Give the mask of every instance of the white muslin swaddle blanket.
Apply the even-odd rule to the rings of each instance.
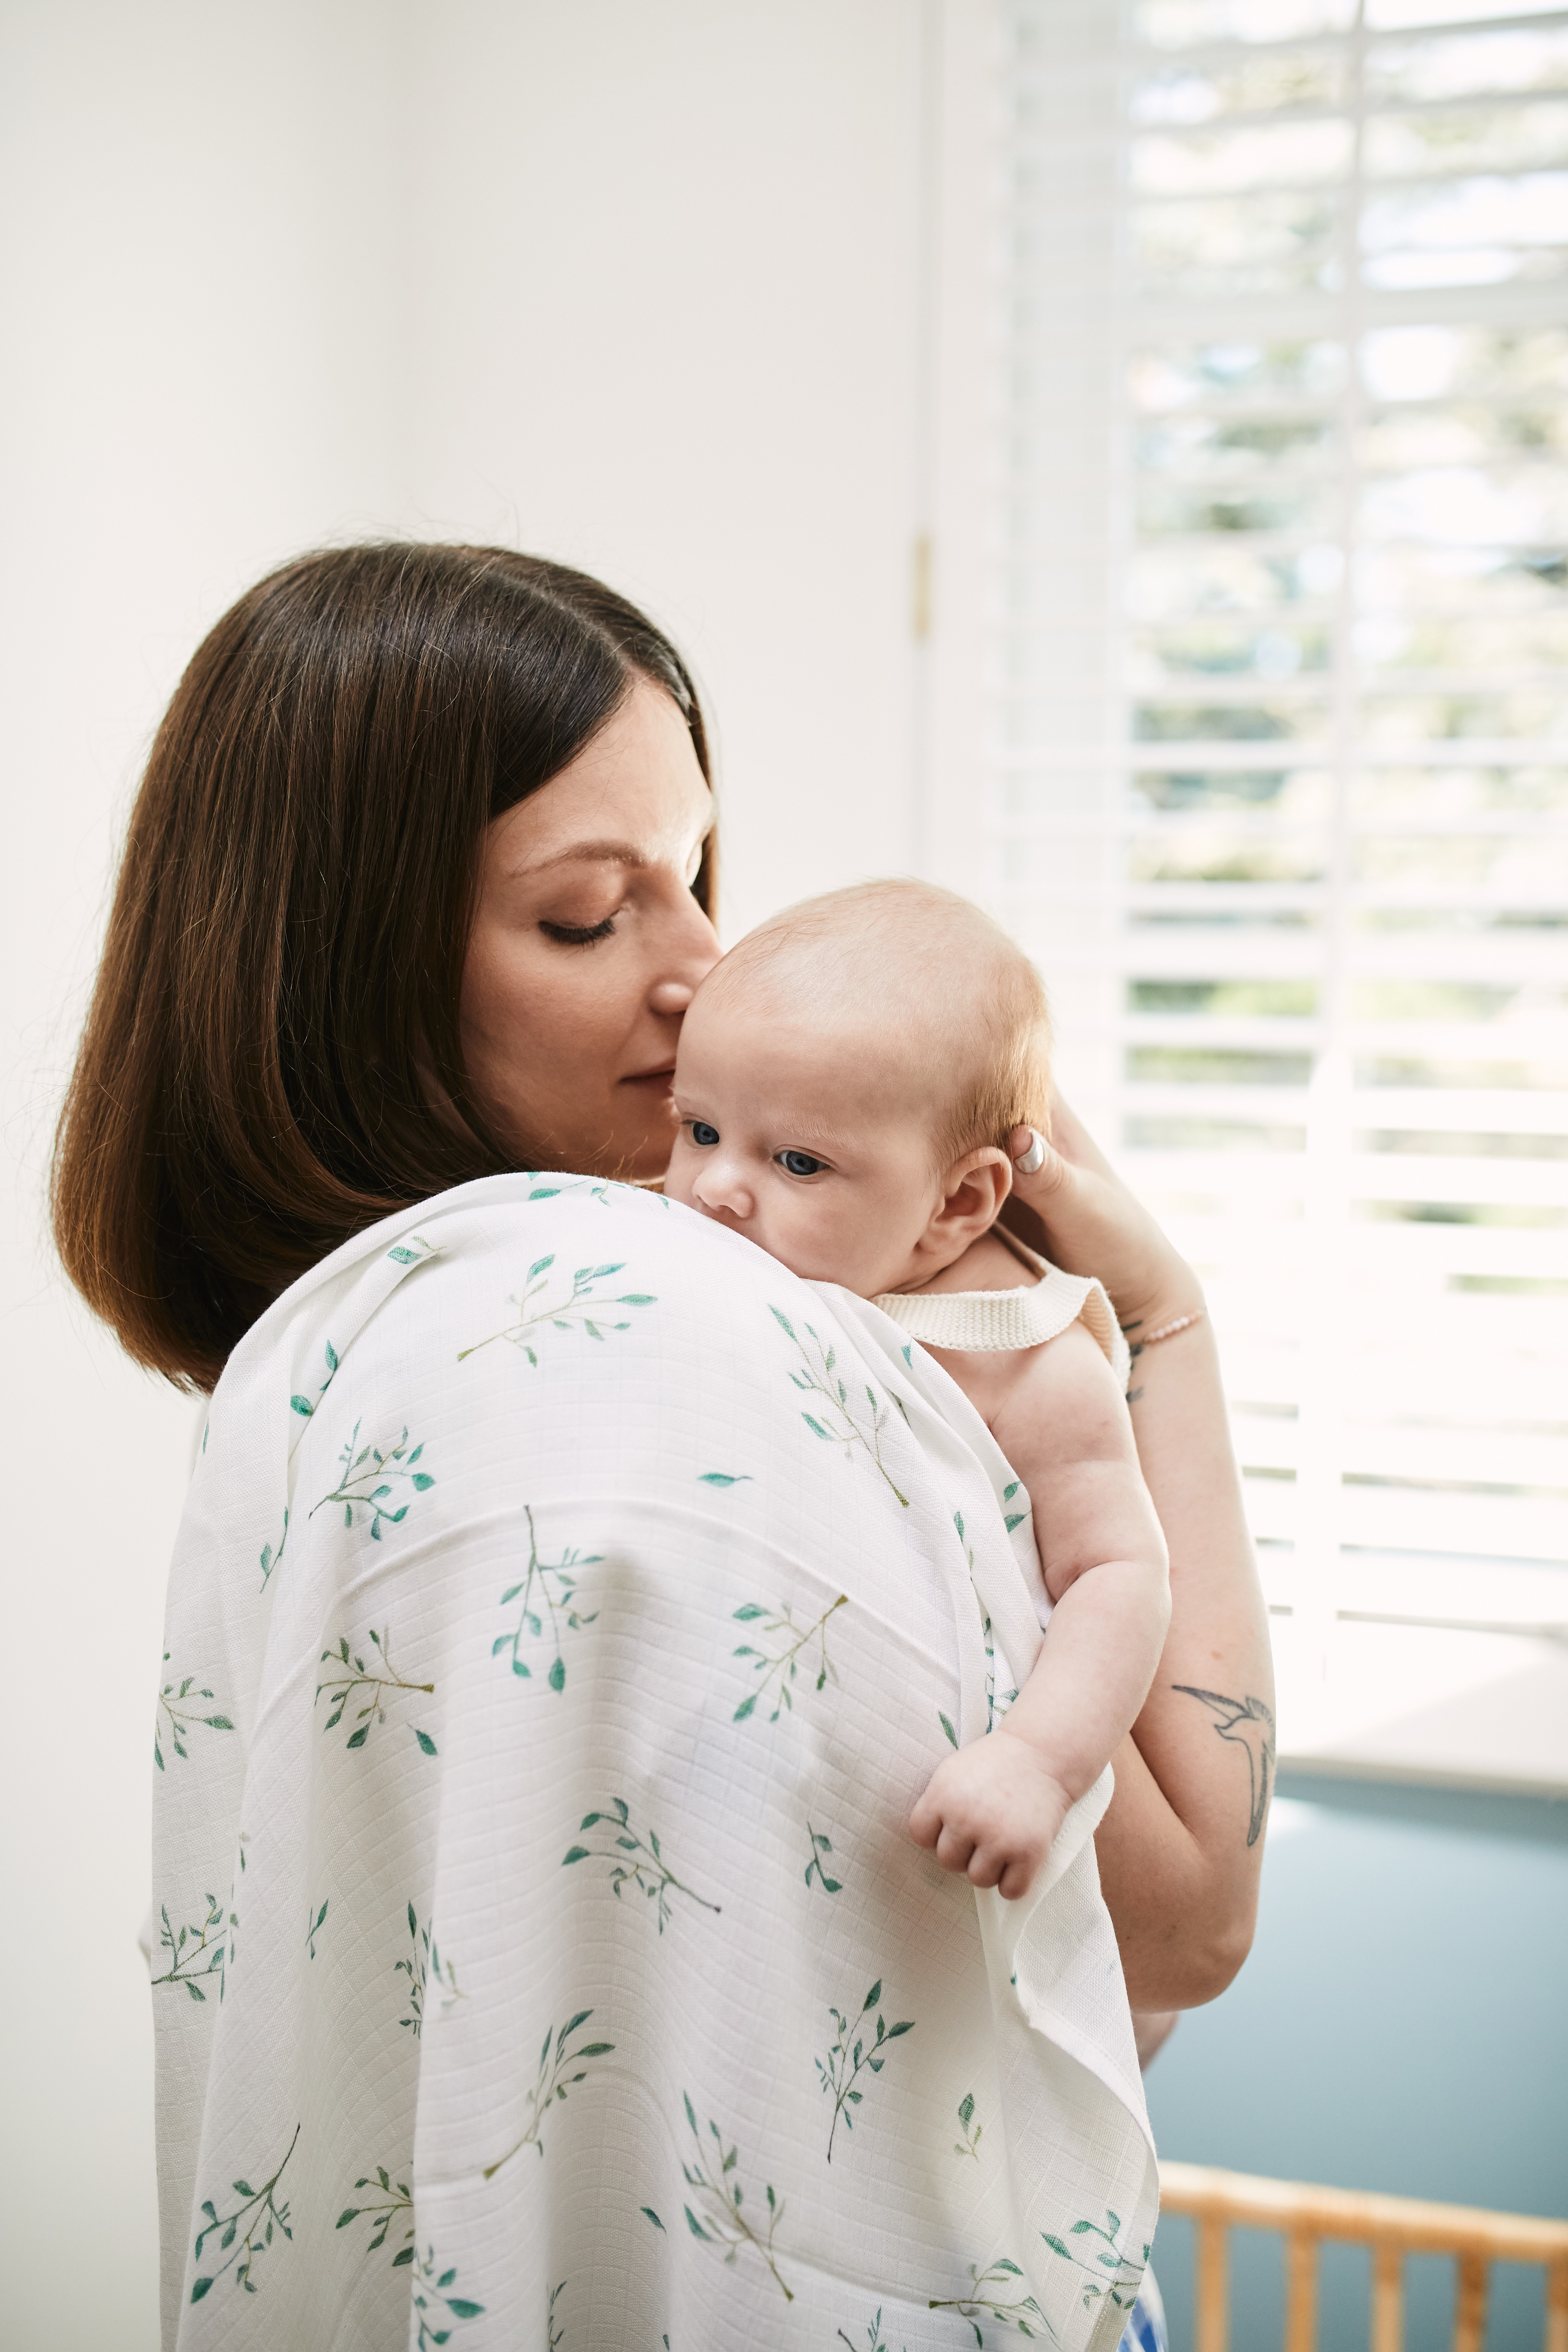
[[[653,1194],[572,1176],[519,1175],[468,1185],[359,1236],[289,1290],[238,1347],[213,1399],[172,1570],[157,1733],[153,1928],[165,2347],[362,2352],[726,2352],[739,2347],[944,2348],[1030,2337],[1079,2352],[1115,2347],[1152,2237],[1158,2191],[1123,1984],[1090,1843],[1110,1776],[1072,1811],[1035,1895],[1016,1906],[945,1873],[908,1837],[909,1810],[950,1743],[983,1736],[1034,1660],[1040,1637],[1026,1580],[1026,1499],[962,1393],[871,1305],[795,1277],[748,1244]]]

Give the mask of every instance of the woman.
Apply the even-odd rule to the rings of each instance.
[[[681,1013],[714,959],[712,805],[700,709],[679,656],[639,614],[581,574],[497,550],[354,548],[291,564],[244,597],[197,652],[159,734],[136,812],[59,1147],[55,1225],[68,1269],[137,1360],[215,1397],[173,1578],[159,1753],[159,2083],[166,2342],[512,2343],[796,2340],[958,2342],[984,2320],[1096,2347],[1116,2340],[1142,2266],[1153,2185],[1094,1859],[1131,2002],[1152,2011],[1214,1998],[1248,1948],[1270,1759],[1268,1647],[1198,1285],[1064,1110],[1041,1169],[1017,1177],[1018,1216],[1059,1263],[1103,1277],[1132,1337],[1163,1335],[1138,1361],[1133,1426],[1173,1555],[1173,1622],[1163,1670],[1105,1801],[1088,1800],[1029,1919],[935,1873],[901,1830],[940,1740],[984,1732],[998,1678],[1029,1664],[999,1456],[935,1369],[891,1358],[875,1310],[814,1294],[742,1244],[614,1181],[657,1180],[669,1147],[668,1081]],[[671,1812],[712,1867],[676,1871],[626,1790]],[[898,1693],[900,1732],[868,1746],[849,1698],[858,1683]],[[780,2189],[742,2163],[773,2132]]]

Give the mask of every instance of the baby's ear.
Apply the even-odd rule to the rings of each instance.
[[[942,1180],[942,1196],[928,1229],[928,1238],[934,1244],[963,1249],[992,1227],[1013,1186],[1013,1170],[1005,1153],[994,1146],[969,1150],[952,1164]]]

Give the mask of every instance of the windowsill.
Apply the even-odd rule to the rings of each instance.
[[[1279,1696],[1279,1765],[1315,1776],[1537,1796],[1568,1794],[1568,1642],[1526,1633],[1335,1621],[1324,1626],[1276,1616],[1273,1628]]]

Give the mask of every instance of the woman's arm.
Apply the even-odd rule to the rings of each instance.
[[[1153,1331],[1203,1306],[1199,1282],[1064,1105],[1057,1104],[1043,1166],[1033,1176],[1017,1172],[1005,1221],[1060,1266],[1103,1280],[1135,1352],[1130,1402],[1142,1467],[1166,1537],[1171,1560],[1172,1623],[1154,1686],[1115,1763],[1116,1794],[1096,1838],[1102,1886],[1116,1930],[1131,2003],[1141,2011],[1195,2006],[1217,1996],[1232,1979],[1251,1946],[1274,1750],[1273,1682],[1268,1628],[1229,1433],[1213,1328],[1205,1318],[1140,1352],[1140,1332]]]

